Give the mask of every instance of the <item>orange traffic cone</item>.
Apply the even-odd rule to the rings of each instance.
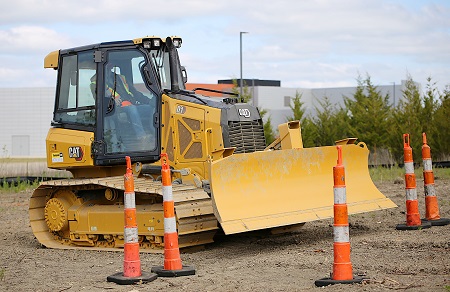
[[[423,167],[424,187],[425,195],[426,215],[426,219],[421,220],[430,222],[432,226],[442,226],[450,224],[450,219],[446,218],[441,218],[440,215],[438,202],[436,194],[434,180],[434,176],[432,168],[431,150],[427,143],[426,134],[422,133],[423,141],[422,151]]]
[[[406,199],[406,224],[398,224],[396,227],[397,230],[414,230],[428,228],[432,225],[428,222],[422,222],[420,218],[417,196],[416,185],[416,180],[414,172],[414,166],[412,150],[410,146],[410,140],[409,134],[403,134],[404,150],[405,179]]]
[[[126,156],[127,169],[124,178],[124,185],[125,189],[124,196],[124,213],[125,217],[124,238],[124,256],[123,273],[120,272],[107,277],[107,281],[119,284],[126,285],[134,284],[138,282],[150,282],[156,279],[158,275],[154,273],[141,272],[141,267],[139,253],[138,229],[136,221],[136,208],[135,204],[134,181],[131,168],[131,161],[129,156]]]
[[[191,266],[183,266],[181,261],[178,242],[178,236],[176,226],[176,221],[174,207],[174,203],[172,191],[172,187],[171,172],[168,163],[168,157],[166,153],[161,153],[162,177],[163,206],[164,212],[164,266],[157,266],[152,268],[151,271],[162,277],[173,277],[193,275],[195,274],[195,269]]]
[[[361,283],[364,278],[353,276],[352,265],[350,258],[349,226],[348,219],[348,212],[346,200],[345,169],[342,163],[342,147],[337,145],[338,155],[337,165],[333,167],[334,187],[334,224],[333,226],[334,242],[333,246],[334,250],[334,255],[333,272],[331,278],[325,278],[315,281],[315,285],[319,287],[335,284],[344,284]]]

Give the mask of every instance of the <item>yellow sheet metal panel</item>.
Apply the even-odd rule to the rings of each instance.
[[[91,154],[91,144],[94,138],[94,133],[57,128],[51,128],[48,133],[46,141],[47,151],[47,164],[49,168],[60,168],[65,169],[69,167],[78,167],[93,166],[94,164]]]
[[[59,50],[58,51],[54,51],[50,53],[45,57],[44,62],[44,68],[51,68],[56,69],[58,68]]]
[[[163,101],[162,114],[163,118],[161,150],[168,153],[171,164],[175,169],[190,168],[191,174],[183,177],[183,181],[189,181],[193,182],[194,178],[192,174],[196,174],[200,180],[207,178],[208,174],[205,164],[206,159],[214,152],[224,150],[222,135],[222,129],[220,124],[221,110],[212,108],[199,104],[195,104],[180,100],[170,98],[163,94]]]
[[[70,221],[71,225],[70,231],[73,233],[94,234],[123,234],[124,228],[124,209],[123,205],[95,205],[89,202],[81,206],[75,206],[76,212],[76,221]],[[139,234],[164,236],[163,211],[147,210],[149,206],[136,205],[136,210]]]
[[[335,146],[324,147],[283,150],[234,155],[211,163],[211,186],[216,216],[227,234],[280,226],[328,218],[333,216],[333,168],[337,161],[337,151]],[[385,197],[374,185],[369,175],[367,162],[369,152],[364,143],[357,145],[343,145],[343,161],[346,173],[346,188],[350,214],[370,211],[387,208],[396,207],[394,203]]]
[[[290,121],[292,122],[284,123],[279,125],[278,128],[280,134],[281,144],[281,148],[284,149],[303,148],[300,123],[299,121]]]

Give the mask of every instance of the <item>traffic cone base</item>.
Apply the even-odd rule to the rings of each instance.
[[[430,222],[427,222],[423,220],[421,220],[421,224],[420,225],[416,225],[398,224],[396,227],[397,230],[417,230],[430,228],[432,226]]]
[[[448,218],[442,218],[433,220],[422,219],[422,222],[428,222],[432,225],[430,226],[442,226],[449,225],[450,223],[450,219]]]
[[[195,275],[195,268],[191,266],[184,266],[183,264],[182,269],[176,270],[168,270],[164,269],[164,266],[160,266],[152,267],[151,272],[156,274],[161,277],[173,277],[184,276]]]
[[[366,278],[355,276],[354,275],[353,279],[349,280],[334,280],[331,278],[323,278],[315,281],[315,285],[318,287],[322,287],[330,285],[339,284],[347,284],[362,283],[363,280],[368,278]]]
[[[158,275],[155,273],[141,272],[141,276],[135,277],[125,277],[123,273],[124,272],[121,272],[117,273],[107,277],[107,281],[109,282],[113,282],[120,285],[130,285],[141,282],[142,283],[151,282],[157,279]]]

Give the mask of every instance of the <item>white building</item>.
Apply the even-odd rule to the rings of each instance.
[[[42,88],[0,88],[0,98],[2,102],[0,109],[0,121],[2,128],[0,135],[0,157],[46,157],[45,140],[53,115],[55,91],[55,87],[46,87]],[[307,113],[315,113],[315,107],[319,106],[317,100],[327,96],[332,104],[342,104],[344,96],[351,97],[355,91],[356,87],[307,89],[303,88],[285,88],[280,86],[280,81],[254,80],[246,80],[246,84],[253,85],[249,87],[253,95],[252,104],[268,111],[270,117],[276,131],[276,125],[286,122],[288,117],[293,114],[289,106],[297,91],[302,95],[301,99]],[[399,84],[386,85],[377,87],[383,95],[389,94],[392,104],[398,103],[405,85],[405,80]]]
[[[251,103],[259,108],[268,110],[267,118],[270,115],[272,124],[276,131],[276,125],[287,122],[287,119],[293,115],[290,106],[297,92],[301,95],[301,101],[307,115],[314,115],[316,107],[320,109],[319,101],[322,101],[325,96],[329,99],[330,103],[340,106],[344,106],[343,100],[343,96],[352,97],[356,90],[356,87],[317,88],[313,89],[297,88],[288,88],[279,86],[272,86],[281,83],[278,81],[272,81],[252,79],[248,79],[244,80],[253,96]],[[399,101],[402,97],[402,93],[405,89],[406,81],[402,79],[401,83],[394,83],[390,85],[382,85],[377,87],[382,96],[389,95],[391,105],[397,105]],[[229,83],[233,80],[219,80],[219,83]],[[420,84],[417,83],[418,87],[420,91]]]
[[[2,105],[0,108],[0,122],[2,129],[0,136],[1,157],[45,157],[45,139],[51,122],[54,105],[55,88],[51,87],[45,87],[43,88],[0,88],[0,98]]]

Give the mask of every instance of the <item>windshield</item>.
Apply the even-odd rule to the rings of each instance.
[[[164,89],[171,90],[172,88],[171,72],[170,65],[170,61],[174,62],[176,70],[177,81],[179,89],[186,89],[183,81],[182,74],[176,50],[175,51],[176,60],[169,60],[169,53],[166,46],[164,46],[160,49],[154,49],[150,50],[150,56],[151,60],[157,71],[158,77],[161,83],[161,87],[164,91]]]

